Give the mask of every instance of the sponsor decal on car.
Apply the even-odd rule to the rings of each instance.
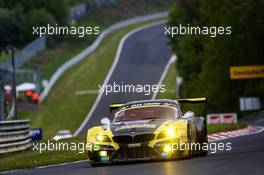
[[[115,131],[118,131],[127,129],[140,128],[156,128],[156,125],[154,124],[132,124],[130,125],[126,125],[120,126],[115,128]]]

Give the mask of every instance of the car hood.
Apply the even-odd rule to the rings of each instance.
[[[134,134],[136,135],[142,133],[153,133],[164,123],[168,121],[169,120],[159,120],[161,119],[156,120],[150,119],[152,120],[139,120],[133,121],[121,122],[113,124],[110,125],[110,128],[114,136],[118,135]]]

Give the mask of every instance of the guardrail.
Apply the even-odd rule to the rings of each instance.
[[[69,16],[69,20],[76,20],[83,16],[84,15],[90,13],[92,11],[97,10],[103,7],[113,5],[117,3],[118,3],[119,0],[89,0],[89,1],[84,3],[78,4],[70,8]]]
[[[30,125],[29,120],[12,120],[8,121],[4,121],[0,122],[0,154],[3,154],[7,153],[20,151],[25,150],[31,147],[30,127]]]
[[[99,36],[93,43],[93,44],[88,47],[81,52],[79,54],[72,58],[57,69],[57,70],[52,76],[49,81],[48,85],[46,86],[44,90],[41,94],[40,101],[41,103],[45,100],[48,95],[50,91],[57,81],[62,75],[65,72],[70,68],[79,62],[83,60],[95,50],[100,44],[104,38],[112,32],[122,28],[130,25],[147,21],[157,19],[168,16],[168,12],[162,12],[158,13],[147,15],[136,17],[126,20],[122,21],[111,26],[104,30]]]

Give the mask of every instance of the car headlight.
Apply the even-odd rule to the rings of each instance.
[[[110,140],[108,136],[107,135],[103,135],[97,134],[95,138],[96,138],[97,141],[102,142],[110,142]]]
[[[174,129],[173,128],[169,128],[161,132],[160,133],[158,136],[158,138],[167,138],[165,137],[170,138],[174,138],[176,134]]]

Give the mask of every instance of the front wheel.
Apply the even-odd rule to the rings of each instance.
[[[88,158],[90,165],[94,167],[99,166],[109,165],[110,162],[109,161],[105,161],[104,159],[104,161],[100,160],[100,155],[99,157],[98,152],[93,153],[89,151],[88,154]]]
[[[188,125],[187,130],[188,146],[187,144],[188,148],[188,154],[187,158],[190,159],[192,158],[193,154],[192,147],[191,149],[192,137],[192,131],[190,125]]]
[[[90,164],[92,167],[105,166],[111,165],[113,163],[107,162],[96,162],[92,161],[94,162],[90,162]]]
[[[202,134],[201,135],[202,139],[200,140],[202,140],[201,144],[203,145],[204,144],[208,144],[207,130],[207,126],[205,122],[203,125]],[[201,156],[206,156],[208,154],[208,150],[202,150]]]
[[[96,167],[100,165],[96,162],[90,162],[90,164],[92,167]]]

